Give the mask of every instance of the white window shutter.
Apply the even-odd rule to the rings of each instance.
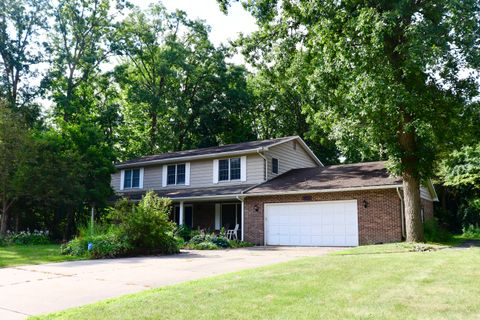
[[[213,160],[213,183],[217,185],[219,176],[218,178],[219,163],[218,159],[214,159],[216,160]]]
[[[121,170],[120,185],[120,190],[124,190],[124,182],[125,174],[125,170]]]
[[[144,168],[140,168],[140,170],[139,175],[140,173],[139,180],[139,188],[142,189],[143,189],[144,177]]]
[[[163,165],[162,170],[162,187],[166,187],[167,185],[167,165]]]
[[[219,203],[215,203],[215,230],[220,230],[221,228],[221,204]]]
[[[190,185],[190,162],[187,162],[185,165],[185,185]]]
[[[246,162],[247,158],[246,156],[242,156],[241,159],[241,181],[246,181],[247,179],[247,164]]]

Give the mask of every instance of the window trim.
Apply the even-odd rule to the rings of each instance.
[[[174,164],[170,164],[166,165],[166,175],[167,173],[166,182],[166,186],[175,186],[180,185],[182,186],[187,185],[187,163],[178,163]],[[175,178],[175,182],[173,183],[168,183],[168,171],[169,167],[175,167],[175,172],[174,176]],[[178,183],[178,166],[181,166],[179,165],[184,165],[184,182],[182,183]]]
[[[278,174],[279,172],[279,159],[277,158],[272,157],[272,174]],[[274,161],[276,161],[276,166],[274,165]],[[276,171],[275,169],[276,167]]]
[[[219,159],[218,160],[218,169],[217,167],[218,182],[240,181],[242,181],[242,158],[240,157],[231,157],[233,158]],[[231,178],[232,172],[232,168],[231,163],[232,159],[238,159],[239,161],[239,169],[240,173],[238,178],[233,179]],[[220,161],[225,161],[223,160],[227,160],[228,166],[228,179],[221,179],[220,170]]]
[[[120,190],[134,190],[143,189],[144,172],[144,168],[140,168],[134,168],[122,169],[121,171],[120,186]],[[132,186],[133,180],[133,171],[135,170],[139,170],[139,183],[138,187],[134,187]],[[125,177],[126,171],[130,171],[131,173],[131,186],[129,187],[125,187]]]

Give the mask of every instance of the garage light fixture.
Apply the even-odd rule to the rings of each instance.
[[[363,200],[363,204],[364,208],[367,208],[368,206],[368,202],[365,200]]]
[[[257,213],[259,211],[259,207],[256,203],[254,206],[254,209]]]

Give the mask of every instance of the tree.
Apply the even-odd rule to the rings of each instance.
[[[0,235],[6,234],[10,213],[11,207],[17,199],[20,191],[17,182],[18,168],[27,160],[29,148],[28,146],[29,138],[26,128],[20,116],[14,114],[5,102],[0,101],[0,204],[1,202]]]
[[[31,84],[38,73],[38,65],[44,61],[43,56],[44,52],[40,39],[40,32],[47,29],[47,18],[49,10],[49,5],[48,1],[42,0],[5,0],[0,2],[0,98],[4,99],[13,110],[19,110],[30,118],[31,122],[39,115],[38,105],[32,101],[38,94],[39,88]]]
[[[54,104],[55,125],[61,134],[63,143],[58,146],[58,151],[63,155],[76,155],[70,159],[75,168],[69,172],[74,173],[78,170],[81,174],[69,176],[76,181],[70,181],[71,186],[81,190],[73,194],[68,194],[61,206],[66,213],[65,238],[74,231],[74,226],[76,213],[82,213],[87,205],[93,207],[104,206],[107,198],[111,193],[110,175],[114,170],[113,163],[115,156],[113,148],[115,143],[114,128],[119,122],[117,92],[111,85],[109,75],[101,72],[101,65],[107,62],[110,55],[110,36],[114,29],[114,17],[111,12],[114,3],[117,9],[123,9],[123,1],[98,0],[59,1],[54,10],[55,26],[49,40],[48,48],[52,56],[52,64],[48,75],[44,80],[43,85],[51,94]]]
[[[208,27],[201,22],[188,20],[183,12],[168,13],[163,6],[156,5],[150,7],[147,11],[135,10],[123,21],[117,33],[113,46],[116,52],[125,58],[122,64],[116,68],[116,78],[126,98],[124,109],[125,132],[121,134],[126,140],[122,143],[125,147],[124,155],[129,157],[160,152],[215,145],[222,143],[235,142],[252,136],[249,126],[244,124],[242,120],[248,119],[248,96],[246,84],[246,70],[241,67],[230,65],[224,61],[229,54],[225,48],[215,48],[208,38]]]
[[[460,75],[459,70],[479,70],[479,4],[477,0],[459,1],[355,1],[289,1],[261,0],[252,2],[244,1],[245,7],[256,17],[261,29],[250,38],[258,44],[257,52],[269,48],[282,48],[287,56],[294,57],[298,51],[306,52],[311,68],[306,70],[311,88],[310,94],[318,96],[318,105],[306,107],[314,125],[323,126],[329,124],[341,150],[351,150],[363,144],[391,160],[391,171],[402,176],[405,202],[407,241],[424,241],[420,215],[420,200],[419,187],[421,182],[432,175],[434,161],[438,151],[450,147],[461,122],[462,113],[465,107],[478,92],[478,85],[475,81],[475,71]],[[225,10],[228,5],[228,1],[222,0],[221,5]]]
[[[301,136],[309,145],[315,153],[319,155],[323,164],[331,164],[338,163],[338,151],[333,140],[328,137],[325,128],[311,126],[307,121],[308,115],[304,112],[305,106],[316,105],[315,97],[309,94],[309,85],[304,71],[307,67],[303,54],[298,54],[293,61],[283,61],[280,53],[270,53],[275,64],[267,63],[256,65],[259,71],[248,78],[249,90],[253,98],[254,128],[258,137],[263,139],[296,135]]]
[[[54,9],[55,25],[48,44],[48,48],[52,55],[52,65],[48,76],[44,81],[44,86],[50,90],[55,106],[56,115],[62,115],[64,122],[70,122],[78,114],[88,113],[90,105],[86,105],[82,98],[92,95],[93,82],[100,76],[100,66],[107,61],[110,53],[108,36],[112,33],[114,25],[112,21],[113,17],[109,12],[112,8],[113,1],[107,0],[61,0]],[[121,8],[120,4],[116,4]]]

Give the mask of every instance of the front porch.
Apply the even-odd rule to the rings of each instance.
[[[236,199],[228,199],[219,201],[183,200],[177,200],[173,199],[173,209],[170,215],[170,219],[179,225],[185,225],[189,227],[193,230],[203,230],[208,233],[212,232],[217,233],[223,228],[225,230],[233,230],[238,223],[239,229],[237,235],[239,240],[243,240],[243,202]]]

